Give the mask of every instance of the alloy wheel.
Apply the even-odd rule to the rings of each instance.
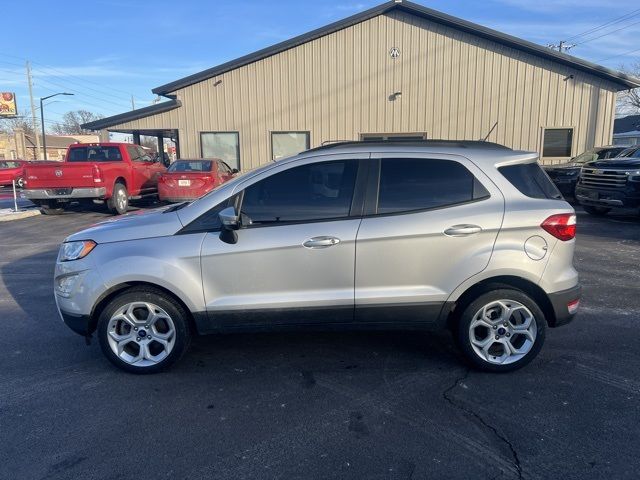
[[[535,343],[537,335],[537,325],[535,317],[527,307],[517,301],[505,299],[501,299],[489,303],[477,311],[469,327],[469,338],[474,352],[483,360],[489,363],[502,365],[514,363],[523,358],[531,350]]]
[[[155,304],[148,302],[131,302],[117,309],[109,321],[107,326],[108,342],[111,349],[119,358],[128,364],[138,367],[145,367],[157,364],[164,360],[172,351],[176,341],[176,329],[173,321],[167,312]]]

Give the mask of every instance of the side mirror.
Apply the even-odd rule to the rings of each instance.
[[[231,171],[232,174],[236,174],[240,172],[239,171],[237,168],[233,168]]]
[[[240,229],[241,222],[234,206],[229,206],[218,213],[222,228],[219,237],[221,241],[230,244],[236,244],[238,240],[238,236],[236,230]]]
[[[222,225],[223,229],[228,230],[238,230],[240,227],[240,218],[236,212],[235,207],[231,206],[220,211],[218,215]]]

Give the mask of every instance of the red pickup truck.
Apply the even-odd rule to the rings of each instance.
[[[73,201],[92,201],[96,203],[105,203],[112,213],[122,214],[127,211],[129,200],[157,194],[158,179],[167,170],[162,163],[151,158],[141,146],[124,143],[100,143],[96,144],[74,144],[68,147],[64,162],[49,162],[39,165],[26,165],[25,170],[25,179],[24,196],[42,208],[43,213],[50,214],[61,213],[65,205]]]

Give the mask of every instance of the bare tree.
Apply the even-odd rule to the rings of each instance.
[[[621,92],[618,97],[617,108],[617,112],[623,114],[635,114],[640,113],[640,87],[632,90]],[[628,74],[640,78],[640,62],[637,62],[629,68],[622,67],[622,70]]]
[[[25,134],[31,135],[35,132],[29,115],[27,111],[21,112],[19,116],[11,118],[0,118],[0,133],[11,134],[17,129],[22,129]]]
[[[53,125],[52,132],[58,135],[81,135],[92,134],[92,131],[83,129],[80,125],[103,118],[103,116],[84,110],[79,110],[77,111],[72,111],[65,113],[60,121]]]

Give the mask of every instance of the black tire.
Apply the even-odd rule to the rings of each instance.
[[[591,206],[587,205],[583,205],[584,211],[591,215],[598,216],[603,216],[610,212],[612,208],[603,207]]]
[[[49,201],[45,200],[43,201],[38,201],[32,202],[40,207],[41,213],[45,215],[60,215],[64,213],[64,208],[62,208],[58,202],[54,201]]]
[[[495,372],[507,372],[522,368],[535,358],[544,344],[546,327],[546,320],[544,314],[534,300],[522,291],[509,288],[501,288],[480,295],[463,309],[455,324],[454,333],[455,339],[467,362],[473,367],[482,371]],[[499,300],[508,300],[518,302],[527,308],[532,314],[536,324],[535,330],[536,334],[533,344],[526,354],[512,363],[502,364],[492,363],[480,356],[473,348],[470,336],[470,326],[476,315],[483,307]],[[487,328],[488,335],[492,337],[498,333]],[[517,334],[513,334],[511,341],[516,341]]]
[[[127,372],[138,374],[150,374],[159,372],[168,368],[181,358],[190,345],[191,335],[187,313],[182,305],[169,295],[160,290],[149,287],[133,287],[119,294],[108,303],[99,316],[97,328],[97,334],[102,352],[113,365]],[[161,360],[151,365],[134,365],[122,359],[112,350],[109,340],[109,322],[116,312],[132,302],[148,302],[163,309],[170,317],[175,330],[173,347],[169,353]],[[139,348],[139,340],[129,342]],[[140,333],[145,327],[140,327]]]
[[[23,177],[19,177],[16,181],[16,187],[20,188],[21,190],[24,186],[24,179]]]
[[[111,198],[107,199],[107,207],[111,214],[116,214],[121,215],[127,212],[129,203],[128,198],[128,192],[125,186],[121,182],[115,183]]]

